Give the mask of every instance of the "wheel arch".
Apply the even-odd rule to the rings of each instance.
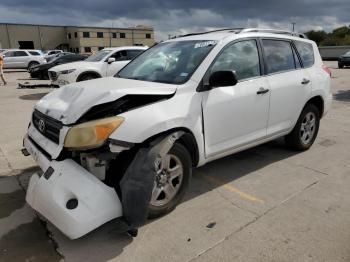
[[[95,71],[91,70],[87,71],[85,71],[79,74],[76,81],[78,82],[82,79],[81,78],[87,75],[95,75],[97,79],[98,78],[102,78],[101,74]]]
[[[309,99],[306,103],[304,107],[304,109],[307,104],[312,104],[317,107],[317,110],[318,108],[320,114],[320,118],[322,118],[324,111],[324,98],[323,100],[322,96],[318,95],[316,96],[315,96]]]
[[[187,128],[183,127],[176,127],[178,128],[173,128],[162,132],[152,136],[146,139],[142,144],[147,145],[151,142],[158,139],[161,139],[172,133],[179,131],[184,131],[185,133],[176,141],[185,147],[188,151],[191,157],[193,167],[197,166],[197,165],[199,161],[199,151],[196,139],[192,131]]]

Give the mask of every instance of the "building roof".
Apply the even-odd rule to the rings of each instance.
[[[127,27],[123,28],[119,27],[106,27],[88,26],[69,25],[56,25],[38,24],[34,24],[16,23],[1,23],[0,21],[0,25],[5,25],[24,26],[30,26],[49,27],[59,27],[70,28],[68,27],[75,28],[87,28],[102,29],[121,30],[147,30],[151,31],[155,30],[152,28],[154,27],[142,25],[138,25],[134,27]]]

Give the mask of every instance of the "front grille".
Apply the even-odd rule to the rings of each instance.
[[[47,138],[54,142],[58,144],[59,143],[59,139],[60,131],[63,126],[61,122],[50,117],[45,115],[39,111],[35,110],[32,117],[32,121],[36,129],[43,135]]]
[[[57,73],[53,71],[49,71],[48,74],[49,74],[49,78],[53,81],[56,81],[58,77],[58,74]]]

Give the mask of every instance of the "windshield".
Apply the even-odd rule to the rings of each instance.
[[[92,55],[88,57],[85,61],[92,62],[98,62],[103,60],[111,51],[109,50],[102,50],[98,52],[97,53]]]
[[[116,77],[155,82],[175,84],[181,84],[186,82],[211,50],[216,43],[216,41],[197,41],[178,41],[162,43],[144,52],[127,65],[116,75]]]
[[[350,51],[348,51],[343,55],[346,56],[350,56]]]

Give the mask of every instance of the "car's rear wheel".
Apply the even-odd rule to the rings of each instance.
[[[29,63],[28,66],[27,70],[28,70],[35,66],[39,65],[39,63],[34,61],[33,61]]]
[[[342,69],[344,66],[345,65],[339,64],[338,63],[338,68]]]
[[[153,187],[151,200],[149,206],[149,218],[155,218],[166,214],[173,210],[183,197],[190,183],[192,171],[191,156],[185,147],[180,144],[176,143],[168,153],[162,160],[157,168],[157,172]]]
[[[319,111],[315,105],[311,104],[307,104],[303,110],[292,132],[285,137],[285,141],[290,148],[294,150],[302,151],[306,150],[310,148],[314,142],[317,136],[319,128],[320,119],[320,115]]]

